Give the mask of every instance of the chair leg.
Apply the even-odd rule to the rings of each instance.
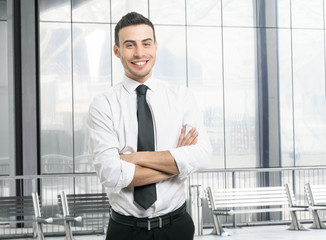
[[[66,236],[66,240],[75,240],[72,233],[71,227],[71,223],[69,221],[65,220],[65,221],[64,225],[65,223]]]
[[[292,222],[289,228],[289,230],[306,230],[301,224],[297,217],[297,216],[295,211],[291,211],[290,214],[291,214]]]
[[[224,231],[224,230],[221,226],[219,219],[216,214],[213,214],[214,226],[214,228],[211,234],[217,235],[221,235]]]
[[[40,222],[36,223],[37,227],[37,239],[40,240],[45,240],[43,232],[42,223],[38,223]]]
[[[314,219],[313,224],[310,228],[315,229],[326,229],[326,227],[322,220],[320,218],[317,212],[317,210],[312,210],[313,218]]]

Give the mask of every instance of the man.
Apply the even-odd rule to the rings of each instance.
[[[156,58],[157,46],[154,27],[150,20],[135,12],[124,15],[115,28],[115,37],[114,54],[120,59],[124,69],[124,79],[118,84],[107,92],[96,97],[90,106],[88,123],[90,135],[90,149],[94,156],[94,166],[102,184],[106,187],[112,209],[106,239],[113,240],[136,239],[189,240],[194,238],[194,225],[191,218],[185,210],[185,181],[192,172],[207,167],[211,148],[202,124],[201,115],[197,109],[193,97],[186,88],[168,85],[152,76],[152,71]]]

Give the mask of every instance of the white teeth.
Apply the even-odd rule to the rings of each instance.
[[[143,65],[147,62],[146,61],[144,62],[134,62],[135,65]]]

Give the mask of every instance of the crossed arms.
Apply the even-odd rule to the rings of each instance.
[[[146,185],[152,183],[156,183],[162,181],[179,174],[179,170],[175,161],[175,160],[169,151],[148,151],[146,152],[137,152],[120,156],[121,159],[131,163],[135,164],[135,171],[133,179],[129,185],[131,187],[135,186],[139,186]],[[185,132],[185,126],[182,130],[178,140],[177,148],[190,145],[195,145],[197,141],[198,133],[195,128],[191,129],[186,135]]]

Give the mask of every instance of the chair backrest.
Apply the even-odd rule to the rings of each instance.
[[[33,202],[32,196],[28,195],[30,196],[14,196],[0,197],[0,218],[2,222],[11,222],[22,223],[28,221],[33,221],[34,217],[34,213]]]
[[[278,187],[268,187],[246,188],[239,188],[217,189],[212,190],[209,186],[205,192],[208,202],[208,206],[212,209],[224,209],[246,207],[252,207],[275,206],[285,205],[290,206],[295,205],[293,192],[286,186],[282,186]]]
[[[325,205],[326,203],[326,185],[315,185],[308,183],[306,184],[305,185],[305,191],[306,195],[309,205],[313,205],[311,206],[318,205]]]
[[[69,214],[67,215],[74,216],[91,213],[105,213],[105,212],[109,213],[110,207],[109,201],[107,196],[106,193],[91,193],[87,194],[67,194],[66,197],[68,206]],[[62,205],[62,202],[61,195],[58,195],[58,199],[59,205],[63,206]],[[60,208],[61,210],[62,212],[62,208]]]

